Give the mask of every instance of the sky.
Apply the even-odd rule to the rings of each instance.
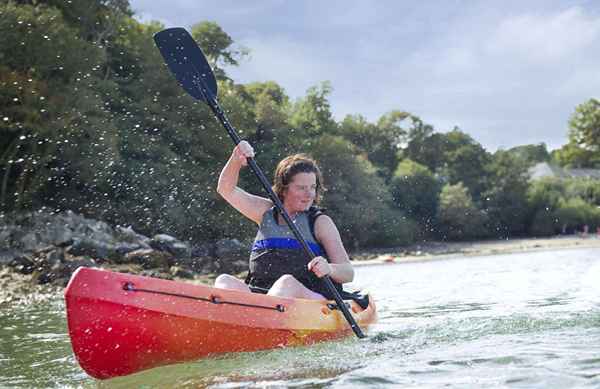
[[[268,0],[253,1],[157,0],[130,0],[131,6],[140,22],[159,21],[167,27],[181,26],[186,28],[205,20],[217,22],[236,43],[249,49],[251,54],[235,68],[227,68],[228,75],[237,83],[274,80],[281,85],[292,99],[302,98],[310,87],[330,80],[333,90],[329,98],[334,116],[338,121],[348,114],[361,115],[373,123],[390,110],[403,110],[418,116],[442,133],[457,126],[491,151],[526,144],[546,143],[549,149],[559,148],[567,142],[569,119],[577,106],[591,98],[600,98],[600,1],[592,0],[498,0],[381,1],[361,0],[302,1]]]

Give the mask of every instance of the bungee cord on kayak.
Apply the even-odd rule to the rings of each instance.
[[[189,299],[208,302],[215,304],[227,304],[237,306],[255,308],[273,310],[280,312],[285,312],[285,306],[281,304],[278,304],[274,306],[268,306],[253,304],[224,300],[215,295],[211,295],[209,298],[189,295],[180,293],[167,292],[163,291],[143,288],[136,288],[134,284],[130,282],[126,282],[123,286],[123,291],[142,292],[155,294]]]

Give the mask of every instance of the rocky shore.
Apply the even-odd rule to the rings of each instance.
[[[62,289],[67,283],[73,272],[80,266],[97,267],[167,279],[185,279],[198,282],[205,282],[220,273],[240,274],[247,269],[248,246],[235,239],[223,239],[214,243],[196,244],[181,241],[174,237],[164,234],[147,237],[126,226],[111,226],[104,222],[86,218],[72,212],[53,213],[49,212],[33,212],[24,214],[0,216],[0,304],[22,299],[31,292],[41,295]]]
[[[0,305],[43,299],[61,292],[73,272],[80,266],[96,267],[168,279],[183,279],[189,282],[209,283],[220,273],[236,274],[243,277],[247,269],[247,263],[249,242],[243,243],[235,239],[224,239],[213,243],[197,244],[181,241],[174,237],[164,234],[147,237],[126,226],[111,226],[104,222],[85,218],[72,212],[55,213],[47,212],[37,212],[15,215],[0,215]],[[469,242],[423,242],[405,247],[378,249],[351,253],[351,258],[356,266],[372,264],[413,262],[478,255],[492,255],[537,250],[589,247],[600,248],[600,236],[593,234],[582,234],[549,238],[538,238]]]

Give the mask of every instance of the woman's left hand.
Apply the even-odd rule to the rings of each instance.
[[[332,268],[328,261],[322,256],[318,256],[311,260],[308,264],[308,270],[313,272],[317,277],[321,278],[327,275],[331,275],[332,271]]]

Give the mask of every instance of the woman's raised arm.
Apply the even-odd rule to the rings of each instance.
[[[239,173],[242,167],[247,165],[247,157],[254,157],[254,151],[248,142],[242,140],[234,149],[229,159],[220,174],[217,187],[217,191],[228,203],[245,216],[256,223],[260,225],[264,213],[273,206],[272,201],[266,198],[250,194],[237,186],[239,179]]]

